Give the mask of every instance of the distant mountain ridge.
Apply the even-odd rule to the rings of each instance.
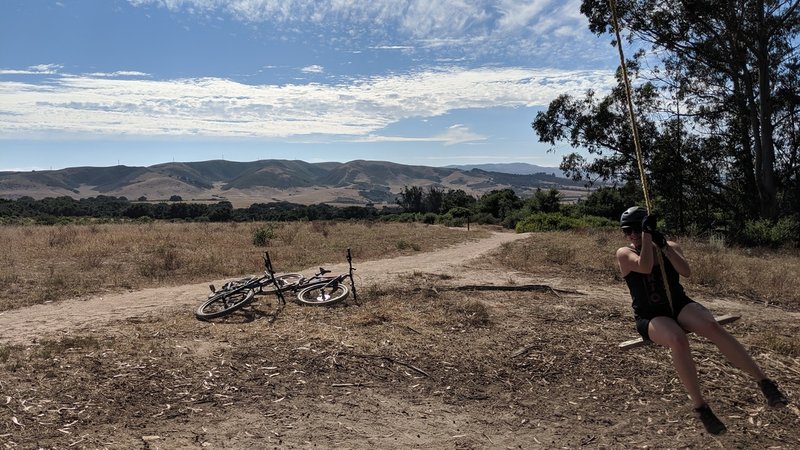
[[[320,203],[357,204],[377,203],[392,204],[404,186],[439,187],[445,189],[459,189],[476,196],[493,189],[512,188],[521,196],[531,195],[537,188],[555,188],[565,192],[582,192],[582,186],[570,180],[541,172],[530,174],[500,173],[479,168],[435,167],[400,164],[382,161],[357,160],[344,163],[333,162],[313,163],[297,160],[263,160],[248,162],[214,160],[197,162],[173,162],[144,167],[115,166],[111,167],[76,167],[57,170],[22,172],[0,172],[0,198],[13,199],[28,196],[35,198],[66,196],[81,198],[102,195],[126,197],[131,200],[145,198],[150,201],[164,200],[178,194],[185,200],[230,201],[239,206],[257,202],[286,201],[305,204]],[[510,170],[517,165],[481,165]]]
[[[454,168],[462,170],[468,170],[477,169],[489,172],[494,172],[521,175],[528,175],[544,173],[553,175],[558,177],[562,176],[562,171],[556,167],[549,167],[541,166],[525,163],[515,162],[517,163],[493,163],[470,165],[449,165],[444,167],[450,168]]]

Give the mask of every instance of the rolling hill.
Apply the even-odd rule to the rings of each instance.
[[[479,169],[490,172],[496,172],[520,175],[543,174],[548,174],[556,176],[560,176],[562,172],[557,167],[547,167],[524,163],[490,163],[488,164],[464,165],[450,165],[444,167],[465,170]]]
[[[286,201],[304,204],[322,203],[345,204],[392,204],[397,194],[405,186],[439,187],[445,189],[459,189],[476,196],[493,189],[512,188],[522,197],[530,195],[538,188],[546,189],[555,188],[568,198],[582,195],[586,190],[578,183],[546,173],[522,174],[496,172],[476,168],[434,167],[400,164],[382,161],[357,160],[344,163],[332,162],[312,163],[296,160],[264,160],[249,162],[215,160],[198,162],[173,162],[144,167],[115,166],[111,167],[77,167],[58,170],[23,172],[0,172],[0,198],[15,199],[25,196],[36,198],[66,196],[81,198],[100,195],[123,196],[131,199],[164,200],[179,194],[184,200],[205,201],[231,201],[237,207],[259,202]]]

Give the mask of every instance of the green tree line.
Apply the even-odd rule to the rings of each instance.
[[[23,221],[31,218],[35,223],[50,224],[67,221],[73,218],[179,220],[224,222],[225,221],[256,221],[328,220],[339,219],[368,218],[378,215],[378,211],[374,208],[351,206],[339,208],[324,204],[310,205],[300,205],[287,202],[257,203],[245,208],[234,208],[230,202],[223,201],[212,204],[195,203],[174,201],[170,202],[149,203],[140,201],[132,202],[124,197],[102,196],[78,199],[66,196],[36,200],[30,197],[23,197],[16,200],[0,200],[0,218],[6,223]]]
[[[37,200],[26,196],[17,200],[0,200],[0,224],[26,223],[47,224],[70,223],[85,220],[133,220],[208,221],[219,222],[323,220],[372,220],[414,222],[452,226],[467,226],[471,224],[493,224],[523,232],[601,228],[617,228],[620,213],[631,205],[640,203],[641,193],[634,185],[628,184],[621,187],[604,187],[595,190],[585,198],[573,204],[563,203],[559,192],[554,189],[544,190],[538,189],[528,198],[520,198],[513,189],[491,190],[477,197],[460,190],[444,190],[438,187],[405,186],[396,197],[397,207],[348,206],[340,207],[325,204],[303,205],[286,202],[256,203],[246,208],[235,208],[227,201],[210,204],[174,202],[149,203],[140,201],[132,202],[124,197],[102,196],[77,200],[67,196]],[[725,230],[703,230],[696,226],[689,227],[695,234],[712,233],[719,237],[725,237],[732,243],[751,245],[796,247],[800,241],[800,220],[788,215],[775,222],[761,219],[748,221],[738,232],[726,234]],[[680,234],[678,230],[662,220],[663,229],[669,234]]]

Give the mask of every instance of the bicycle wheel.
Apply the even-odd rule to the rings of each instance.
[[[335,285],[319,284],[305,288],[298,293],[297,298],[300,303],[308,305],[331,305],[339,302],[346,298],[349,292],[349,288],[345,285],[341,283],[336,283]]]
[[[197,318],[201,320],[206,320],[221,317],[231,313],[241,308],[251,302],[256,292],[252,289],[243,288],[238,290],[230,290],[220,291],[216,293],[198,307],[195,313]]]
[[[265,283],[261,288],[263,293],[270,294],[280,291],[282,292],[290,289],[297,285],[303,277],[303,275],[299,273],[286,273],[288,274],[276,275],[275,280],[279,287],[276,290],[275,284],[270,280]]]

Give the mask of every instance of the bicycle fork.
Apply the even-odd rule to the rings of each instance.
[[[356,269],[352,266],[352,259],[351,250],[349,247],[347,250],[347,259],[349,267],[349,276],[352,294],[354,303],[358,303],[354,278],[353,274]]]
[[[282,305],[286,304],[282,289],[278,284],[276,279],[275,274],[268,251],[265,251],[264,262],[265,260],[265,266],[267,273],[268,273],[275,288],[275,292],[280,301]]]

